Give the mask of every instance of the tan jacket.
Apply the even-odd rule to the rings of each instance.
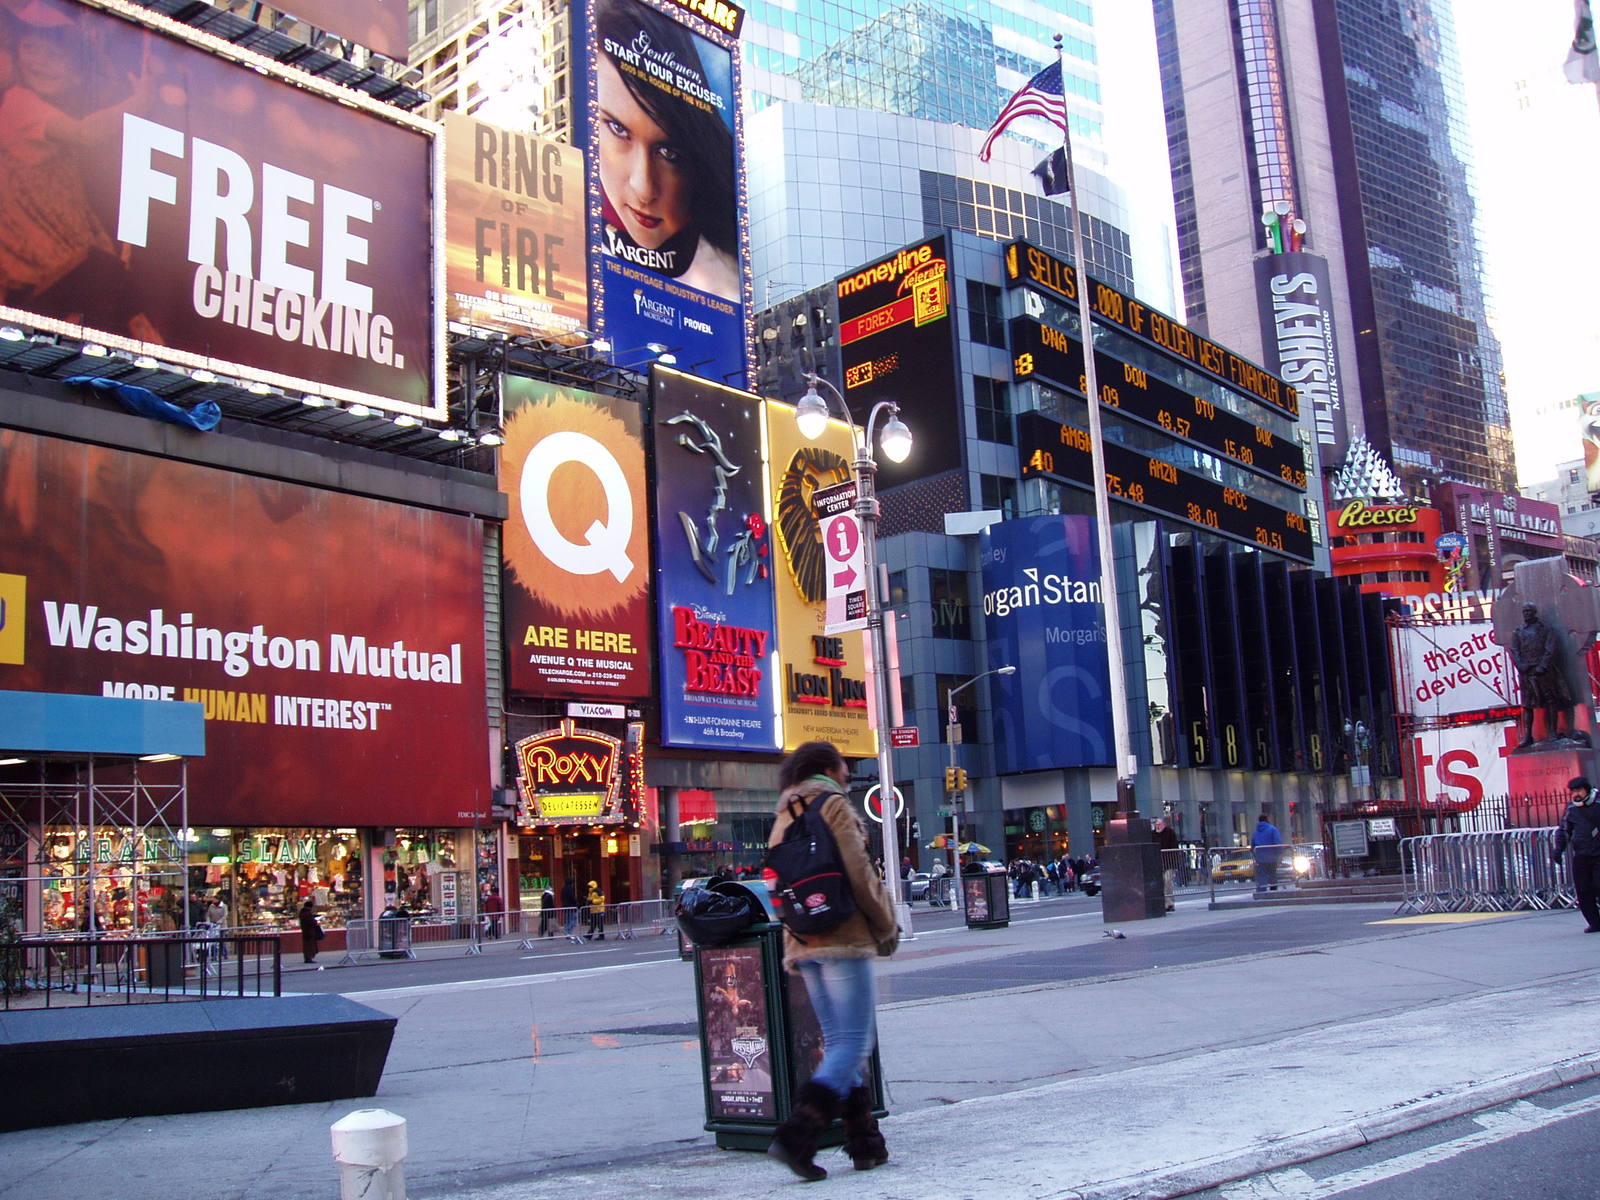
[[[897,924],[882,881],[868,858],[865,829],[849,800],[839,793],[835,783],[810,778],[779,796],[777,818],[769,838],[769,848],[781,842],[792,821],[787,809],[788,800],[835,793],[822,802],[822,814],[834,834],[858,910],[833,930],[801,937],[784,928],[784,964],[791,972],[797,962],[829,958],[866,957],[892,954],[898,942]]]

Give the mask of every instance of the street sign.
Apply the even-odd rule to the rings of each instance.
[[[1354,858],[1363,857],[1368,853],[1367,824],[1364,820],[1334,821],[1331,826],[1336,858]]]
[[[920,743],[919,729],[915,726],[899,726],[891,729],[891,745],[896,748],[907,748],[918,747]]]
[[[864,808],[868,816],[873,820],[881,824],[883,819],[879,797],[880,793],[879,786],[875,784],[867,790],[864,800]],[[895,810],[893,816],[897,820],[904,815],[905,809],[904,797],[899,787],[894,787]]]
[[[865,551],[862,527],[855,511],[856,485],[853,480],[817,490],[812,498],[818,516],[825,555],[826,611],[825,634],[834,635],[863,629],[867,627]]]
[[[955,810],[952,806],[940,806],[937,810],[937,815],[943,818],[947,818],[953,815]]]

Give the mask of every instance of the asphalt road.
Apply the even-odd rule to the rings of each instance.
[[[1483,1200],[1592,1200],[1600,1191],[1595,1175],[1597,1135],[1600,1131],[1600,1081],[1590,1080],[1440,1123],[1356,1149],[1194,1194],[1196,1200],[1268,1200]]]
[[[881,1002],[952,997],[1032,984],[1090,979],[1134,971],[1188,966],[1248,954],[1302,950],[1313,952],[1323,944],[1374,935],[1370,908],[1329,906],[1240,915],[1226,925],[1189,928],[1169,918],[1131,924],[1127,929],[1161,937],[1104,938],[1102,943],[1076,947],[1068,954],[1056,949],[1032,949],[1036,923],[1065,921],[1102,925],[1100,900],[1076,893],[1012,905],[1012,927],[998,930],[966,930],[960,913],[914,906],[912,926],[923,936],[902,943],[896,964],[927,963],[926,969],[900,970],[880,981]],[[670,935],[575,944],[562,938],[536,939],[533,949],[522,949],[515,938],[486,941],[481,955],[469,955],[460,947],[420,950],[418,960],[367,960],[351,966],[337,966],[337,953],[323,954],[324,972],[304,971],[298,962],[287,963],[286,991],[348,994],[478,980],[506,979],[677,958],[677,939]],[[972,939],[1002,957],[955,965],[944,961],[953,949],[952,938]],[[1199,891],[1178,896],[1183,907],[1204,907],[1210,893]],[[1248,895],[1247,888],[1219,890],[1222,895]]]

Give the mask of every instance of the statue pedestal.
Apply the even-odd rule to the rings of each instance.
[[[1507,756],[1508,780],[1510,789],[1508,819],[1512,825],[1541,826],[1553,823],[1548,814],[1559,814],[1565,806],[1569,779],[1581,775],[1600,784],[1600,750],[1582,746],[1537,744],[1529,749],[1516,751]]]
[[[1165,917],[1165,900],[1159,849],[1152,840],[1150,823],[1136,813],[1120,812],[1107,826],[1106,840],[1099,853],[1101,870],[1103,919],[1106,923],[1158,918]]]

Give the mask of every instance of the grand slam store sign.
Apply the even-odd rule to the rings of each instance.
[[[306,77],[297,85],[251,69],[99,9],[65,0],[34,0],[7,10],[33,53],[18,57],[18,77],[5,95],[7,138],[23,151],[0,178],[0,317],[192,366],[246,375],[278,386],[442,420],[444,392],[436,347],[443,332],[435,318],[433,127],[344,93]]]

